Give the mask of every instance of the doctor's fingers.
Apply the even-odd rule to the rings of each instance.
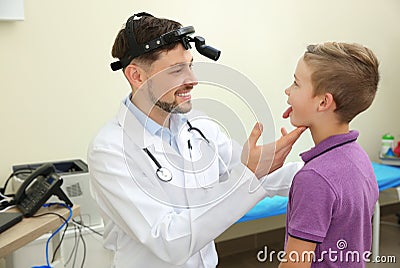
[[[257,146],[256,144],[261,135],[263,131],[263,126],[261,123],[257,122],[254,126],[250,134],[246,143],[247,146],[250,146],[250,148],[253,148]]]
[[[293,146],[293,145],[298,139],[301,135],[307,128],[305,127],[298,127],[290,132],[288,134],[285,128],[281,128],[281,134],[282,134],[281,138],[278,139],[276,143],[276,150],[289,146]]]
[[[307,128],[303,127],[300,127],[295,129],[289,133],[285,133],[286,131],[287,130],[281,131],[283,135],[283,136],[276,141],[275,146],[275,157],[274,162],[283,163],[290,152],[294,143],[296,142],[301,135],[305,130]]]
[[[276,141],[275,146],[275,152],[273,161],[270,168],[269,173],[270,173],[283,166],[284,163],[287,157],[291,150],[293,145],[301,135],[304,131],[307,128],[301,127],[297,128],[289,133],[288,133],[284,130],[281,129],[282,137]]]
[[[287,131],[286,128],[283,127],[282,126],[281,131],[282,136],[286,136],[287,135]]]

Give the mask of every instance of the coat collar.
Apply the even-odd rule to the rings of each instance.
[[[118,122],[121,127],[124,131],[124,135],[125,135],[134,143],[141,148],[148,148],[150,151],[171,154],[179,154],[168,144],[163,142],[161,138],[153,134],[146,130],[140,122],[135,116],[129,109],[124,102],[122,102],[119,111],[117,115]],[[188,131],[188,127],[186,123],[187,119],[183,116],[179,114],[171,114],[171,118],[170,122],[171,126],[171,132],[175,135],[179,135],[179,139],[177,139],[178,147],[184,146],[183,144],[179,144],[179,141],[187,141],[192,137],[193,133]]]
[[[125,103],[121,103],[120,109],[117,115],[118,121],[119,124],[124,131],[124,135],[127,135],[131,139],[133,143],[137,144],[141,148],[146,148],[155,143],[157,139],[147,131],[144,128],[134,115],[131,113]]]

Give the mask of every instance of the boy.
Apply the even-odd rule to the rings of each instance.
[[[293,84],[285,90],[290,107],[283,113],[284,118],[290,117],[293,126],[307,126],[310,130],[315,146],[301,155],[305,165],[296,175],[290,190],[286,224],[286,257],[279,267],[365,267],[365,261],[369,259],[372,240],[372,231],[371,220],[379,192],[373,169],[367,154],[356,142],[359,132],[349,130],[349,123],[355,116],[368,108],[374,99],[379,81],[378,60],[371,50],[357,44],[329,42],[317,45],[309,45],[304,55],[299,61],[295,71]]]

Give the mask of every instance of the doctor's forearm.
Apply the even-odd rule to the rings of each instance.
[[[271,197],[277,195],[284,196],[288,196],[288,195],[292,181],[296,173],[300,170],[303,165],[303,162],[292,162],[284,164],[284,166],[270,174],[265,176],[261,179],[263,188],[264,188],[270,198]]]

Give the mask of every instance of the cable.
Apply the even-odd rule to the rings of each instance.
[[[99,232],[95,230],[89,226],[86,225],[81,222],[76,221],[73,219],[72,218],[72,223],[83,227],[88,229],[95,234],[101,237],[104,237],[102,236],[104,235]]]
[[[17,175],[24,174],[31,174],[34,169],[30,167],[26,167],[28,168],[22,168],[17,170],[10,174],[8,178],[6,180],[3,188],[0,188],[0,192],[1,194],[5,194],[6,193],[6,189],[9,182],[12,177]]]
[[[75,267],[75,265],[77,257],[79,246],[79,240],[80,242],[79,237],[80,239],[81,231],[79,227],[78,230],[79,234],[76,244],[76,248],[74,254],[73,262],[72,267]]]
[[[65,234],[69,224],[68,223],[66,219],[61,215],[57,213],[53,212],[47,212],[42,214],[36,215],[31,216],[34,217],[38,217],[46,215],[55,215],[59,217],[65,222],[67,226],[64,229],[63,233],[60,239],[60,241],[54,250],[52,260],[51,262],[54,262],[55,256],[60,247],[62,242],[63,242]]]
[[[67,266],[71,260],[74,255],[74,254],[77,250],[77,246],[79,241],[78,242],[77,235],[77,228],[79,229],[80,227],[76,225],[74,225],[74,239],[75,237],[74,245],[72,249],[69,257],[67,261],[66,261],[64,266]]]
[[[66,205],[67,204],[59,203],[48,203],[50,204],[45,204],[42,206],[50,206],[56,204],[63,206],[69,209],[70,213],[70,214],[67,220],[54,232],[53,233],[49,238],[46,243],[46,261],[48,266],[50,267],[49,259],[48,254],[48,248],[50,240],[65,226],[72,217],[73,211],[72,213],[72,208]]]
[[[86,256],[86,244],[83,237],[81,230],[82,228],[79,227],[78,229],[79,233],[79,238],[77,242],[77,246],[76,249],[73,263],[72,267],[75,267],[75,265],[77,257],[78,251],[79,241],[82,241],[83,247],[83,256],[81,266],[82,268],[85,262]]]
[[[62,237],[61,235],[60,241],[55,249],[53,255],[53,259],[52,257],[51,262],[53,262],[56,254],[61,245],[62,241],[63,242],[65,234],[66,229],[67,231],[68,225],[67,219],[66,219],[61,215],[57,213],[53,212],[47,212],[37,215],[33,215],[32,218],[40,217],[46,215],[55,215],[62,219],[67,225],[63,232]]]
[[[49,261],[48,250],[50,240],[65,226],[72,217],[73,213],[72,212],[72,208],[63,203],[46,203],[48,204],[44,204],[43,207],[49,207],[53,205],[60,205],[65,207],[69,209],[70,213],[70,214],[66,221],[65,221],[60,225],[56,231],[52,233],[52,234],[48,239],[46,243],[46,260],[47,266],[35,266],[31,268],[51,268]],[[41,216],[44,215],[43,213]],[[56,214],[55,212],[54,214]]]
[[[79,241],[82,241],[83,249],[83,255],[81,265],[81,267],[83,267],[86,260],[86,256],[87,248],[85,240],[82,233],[82,228],[86,228],[88,229],[95,234],[102,236],[102,234],[87,226],[73,219],[72,219],[71,223],[75,225],[74,226],[75,232],[74,230],[75,239],[74,246],[68,259],[65,263],[65,265],[68,265],[72,258],[73,256],[73,262],[72,267],[75,267],[75,263],[76,263],[79,245]],[[79,238],[78,240],[77,234],[77,230],[79,233]],[[63,234],[64,235],[65,233],[65,229]],[[54,254],[53,256],[53,261],[54,259]],[[57,249],[58,251],[58,246]]]
[[[5,195],[3,195],[0,191],[0,197],[2,198],[0,202],[4,200],[5,199],[9,200],[10,199],[11,201],[12,198]]]
[[[88,226],[76,221],[77,220],[72,219],[71,222],[74,226],[74,231],[75,239],[74,245],[69,256],[67,260],[64,264],[65,267],[69,264],[71,260],[73,260],[72,267],[76,267],[75,266],[77,260],[77,256],[79,249],[79,243],[81,240],[83,247],[83,256],[82,258],[81,267],[83,267],[86,260],[87,246],[84,237],[82,233],[82,228],[86,228],[90,230],[92,232],[100,236],[102,236],[103,235]],[[79,238],[77,234],[77,233],[79,232]],[[54,261],[54,257],[53,255],[53,259]],[[64,232],[65,234],[65,229]]]
[[[5,207],[4,209],[0,210],[0,213],[4,212],[10,209],[15,207],[15,205],[10,205],[12,206]]]
[[[75,245],[77,242],[76,234],[76,230],[77,226],[78,228],[83,227],[88,229],[94,233],[102,237],[103,235],[95,230],[84,224],[79,222],[74,219],[72,219],[71,223],[74,224],[75,232]],[[52,260],[50,261],[52,262],[54,261],[57,251],[59,250],[62,242],[63,242],[65,234],[69,225],[67,222],[67,227],[65,228],[60,240],[60,241],[54,251]],[[84,254],[82,266],[85,261],[86,257],[86,246],[85,239],[84,241],[82,234],[81,236],[82,242],[84,245]],[[72,256],[68,258],[68,262],[66,263],[67,265],[69,261]],[[75,247],[74,247],[72,251],[76,250]],[[60,214],[59,216],[61,217],[65,220]]]
[[[57,253],[60,248],[63,241],[68,227],[68,222],[66,227],[65,227],[59,242],[55,249],[54,250],[52,258],[52,261],[50,262],[54,262],[55,258],[55,257]]]
[[[77,226],[75,224],[74,226],[74,245],[68,258],[64,263],[64,266],[67,266],[69,263],[73,255],[76,245],[76,233],[77,229],[76,231]]]
[[[83,244],[83,248],[84,248],[82,261],[81,266],[81,268],[83,268],[86,258],[86,244],[82,234],[80,235],[81,239],[81,240]]]

